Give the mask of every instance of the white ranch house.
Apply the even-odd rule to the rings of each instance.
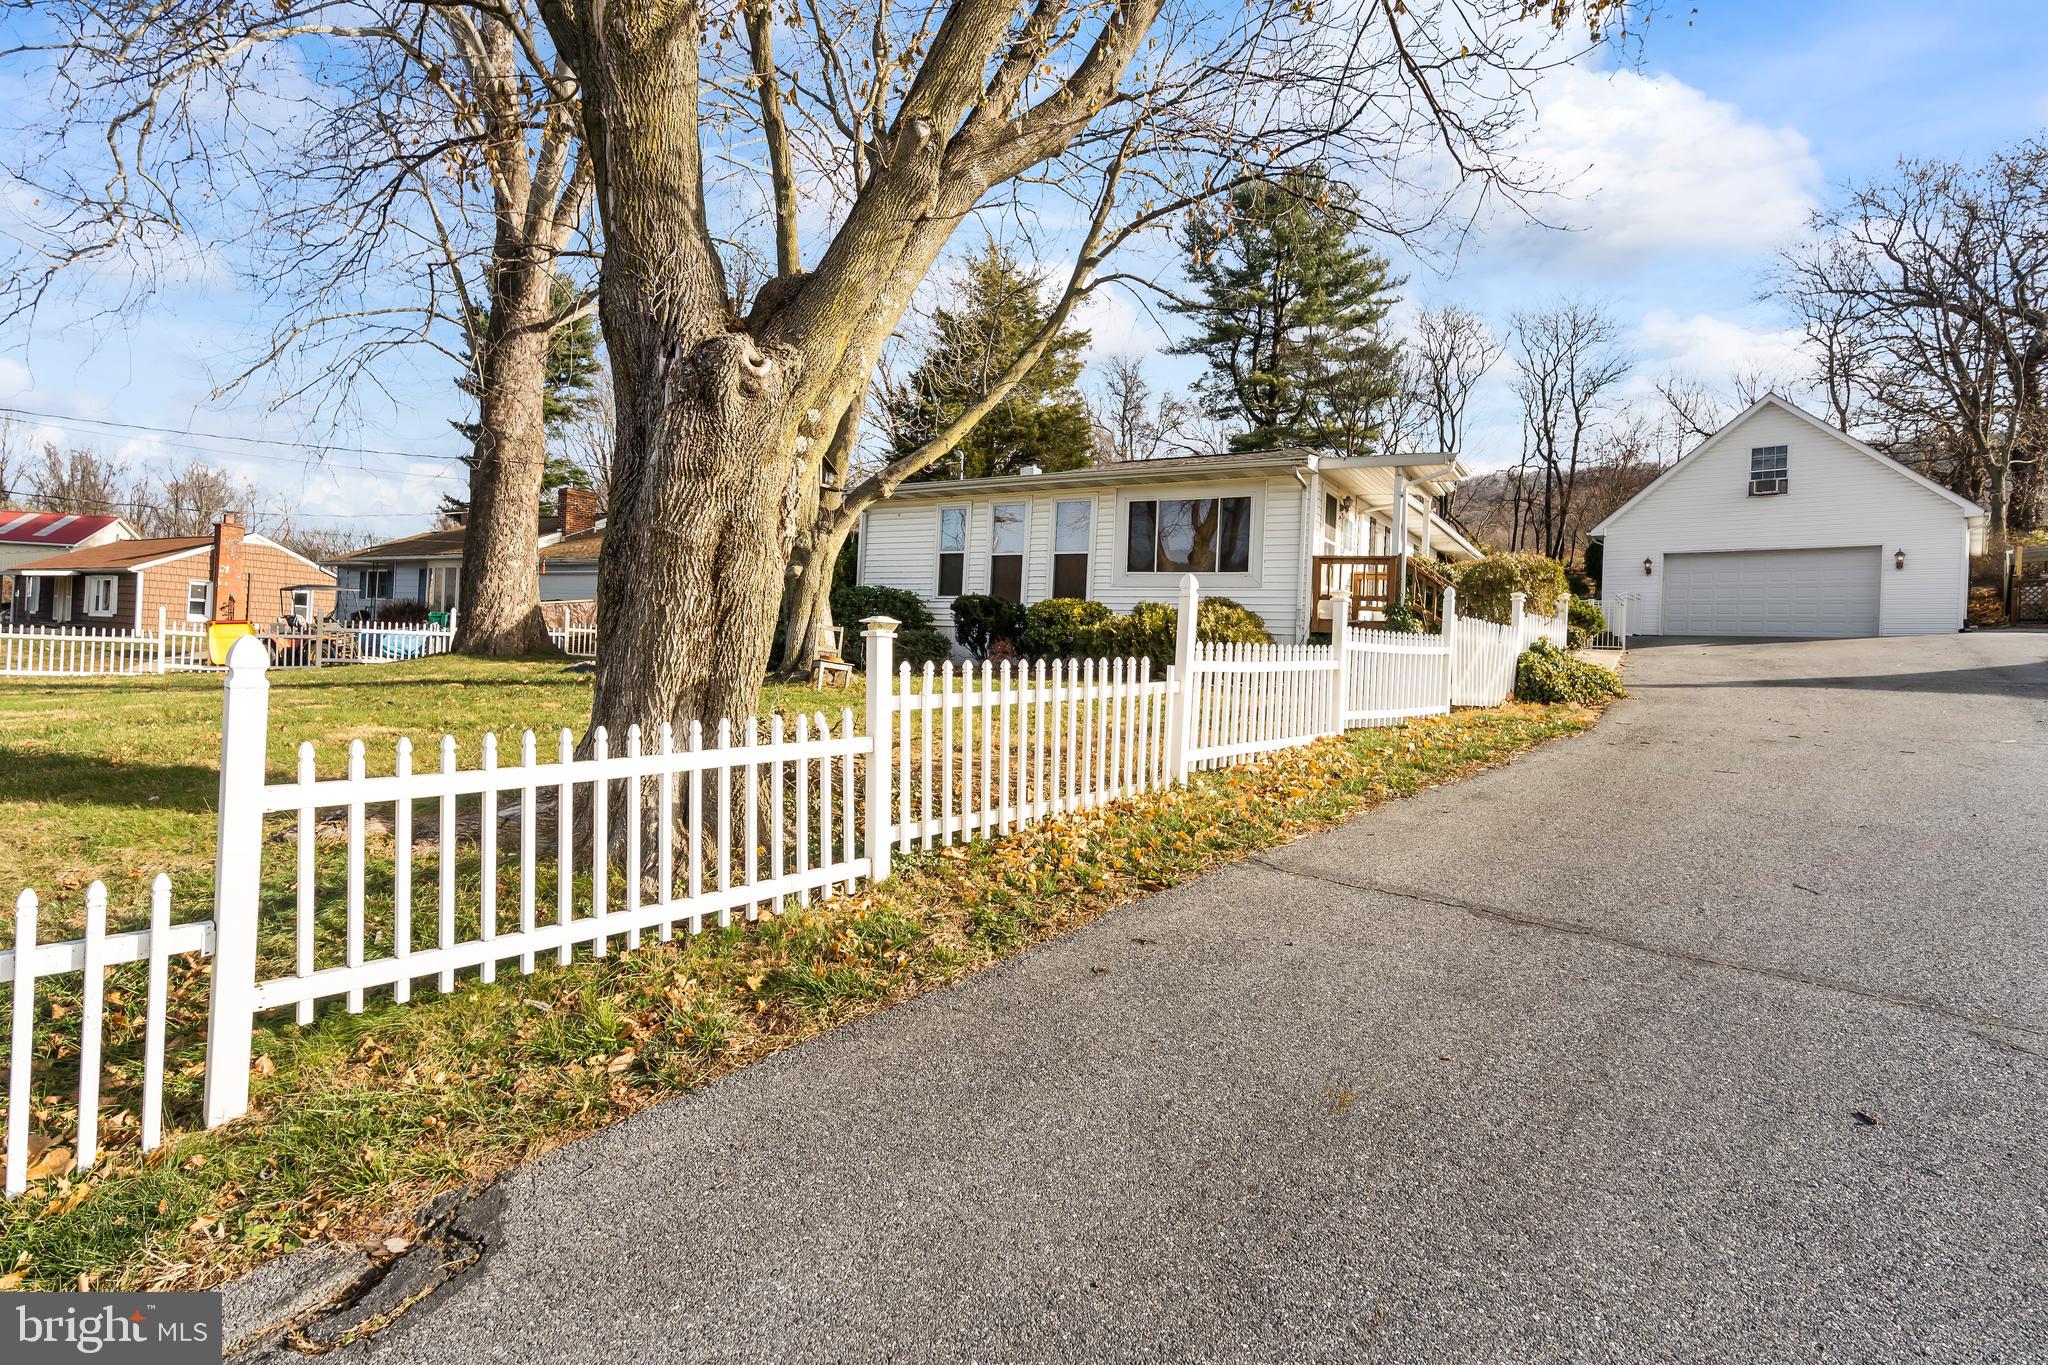
[[[1602,599],[1610,619],[1625,607],[1630,635],[1838,637],[1943,633],[1963,628],[1972,551],[1982,546],[1984,510],[1777,396],[1767,396],[1730,421],[1588,533],[1602,545]]]
[[[917,592],[950,635],[952,599],[964,594],[997,594],[1027,605],[1052,597],[1087,598],[1124,613],[1142,601],[1175,601],[1182,574],[1198,574],[1206,591],[1233,599],[1260,615],[1276,641],[1298,642],[1328,627],[1317,606],[1341,588],[1350,590],[1358,625],[1377,620],[1415,559],[1477,559],[1481,549],[1440,513],[1440,500],[1466,476],[1454,455],[1413,453],[1351,457],[1285,451],[1181,457],[1058,472],[907,484],[861,518],[857,581]]]

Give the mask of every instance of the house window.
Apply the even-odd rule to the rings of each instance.
[[[111,617],[115,613],[118,596],[117,578],[110,575],[93,575],[86,578],[86,615],[97,617]]]
[[[1749,495],[1754,496],[1781,494],[1789,491],[1788,468],[1788,446],[1752,448],[1749,487]]]
[[[1052,591],[1052,597],[1082,599],[1087,596],[1089,580],[1089,546],[1093,503],[1086,500],[1060,501],[1056,507]]]
[[[186,616],[189,621],[206,621],[212,617],[212,583],[208,580],[188,580]]]
[[[313,591],[308,588],[294,588],[291,595],[291,615],[294,620],[301,623],[309,622],[313,615]]]
[[[428,571],[425,599],[429,610],[443,612],[455,610],[459,604],[460,565],[432,565]]]
[[[1323,517],[1326,551],[1336,552],[1341,549],[1339,530],[1340,526],[1340,508],[1338,498],[1333,494],[1326,493],[1324,497]]]
[[[1021,502],[994,504],[990,564],[989,594],[1021,603],[1023,598],[1023,572],[1028,504]]]
[[[941,509],[939,539],[938,597],[949,600],[959,596],[964,592],[964,566],[967,526],[967,509],[963,507]]]
[[[1197,499],[1141,500],[1129,503],[1126,566],[1128,572],[1191,573],[1244,573],[1249,571],[1252,500],[1248,497]]]
[[[42,582],[41,578],[32,576],[26,578],[23,615],[33,615],[40,611]]]
[[[378,566],[361,569],[359,573],[359,594],[365,598],[381,600],[390,598],[392,589],[392,570],[390,566]]]

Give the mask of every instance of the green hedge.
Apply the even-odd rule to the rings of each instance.
[[[830,593],[833,622],[843,628],[843,651],[847,660],[857,667],[865,668],[864,619],[884,614],[901,622],[896,638],[895,659],[920,667],[924,662],[941,662],[951,655],[951,644],[936,627],[929,609],[915,591],[839,582]]]
[[[1524,594],[1526,613],[1547,617],[1555,611],[1558,600],[1567,590],[1565,569],[1561,562],[1538,555],[1521,553],[1494,554],[1464,565],[1457,575],[1458,614],[1507,624],[1511,613],[1511,595],[1518,590]]]
[[[955,635],[961,646],[978,660],[988,659],[998,643],[1016,645],[1024,625],[1024,611],[1019,605],[1004,598],[982,594],[970,594],[957,597],[952,604]]]
[[[1027,658],[1050,660],[1085,656],[1093,652],[1101,626],[1113,616],[1110,608],[1099,602],[1068,598],[1052,598],[1035,603],[1026,610],[1018,642],[1021,653]]]
[[[1546,640],[1538,640],[1520,656],[1517,666],[1515,696],[1520,701],[1547,703],[1586,703],[1626,695],[1617,675],[1609,670],[1580,660]]]
[[[1582,647],[1589,638],[1607,631],[1607,623],[1600,605],[1596,602],[1584,597],[1574,597],[1570,605],[1567,626],[1567,645],[1572,648]]]

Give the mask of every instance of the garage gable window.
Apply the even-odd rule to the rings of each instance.
[[[1755,496],[1782,494],[1789,491],[1788,468],[1788,447],[1781,445],[1752,448],[1750,469],[1749,494]]]

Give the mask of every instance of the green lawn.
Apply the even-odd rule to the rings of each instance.
[[[112,926],[145,923],[148,884],[158,872],[172,875],[175,918],[202,918],[210,908],[222,689],[220,675],[191,674],[133,679],[0,680],[0,916],[0,947],[11,946],[13,897],[22,888],[38,891],[43,939],[72,933],[82,922],[85,887],[96,878],[108,885]],[[321,776],[342,776],[350,740],[363,740],[371,773],[390,771],[395,743],[403,735],[430,756],[444,734],[456,735],[460,763],[474,764],[485,731],[498,732],[502,751],[517,756],[519,732],[532,727],[547,754],[560,728],[580,735],[589,710],[590,674],[565,661],[504,662],[448,657],[406,663],[272,673],[268,759],[273,779],[289,778],[300,742],[313,742]],[[817,691],[806,685],[770,684],[764,691],[763,714],[853,708],[859,725],[863,713],[859,679],[851,689]]]

